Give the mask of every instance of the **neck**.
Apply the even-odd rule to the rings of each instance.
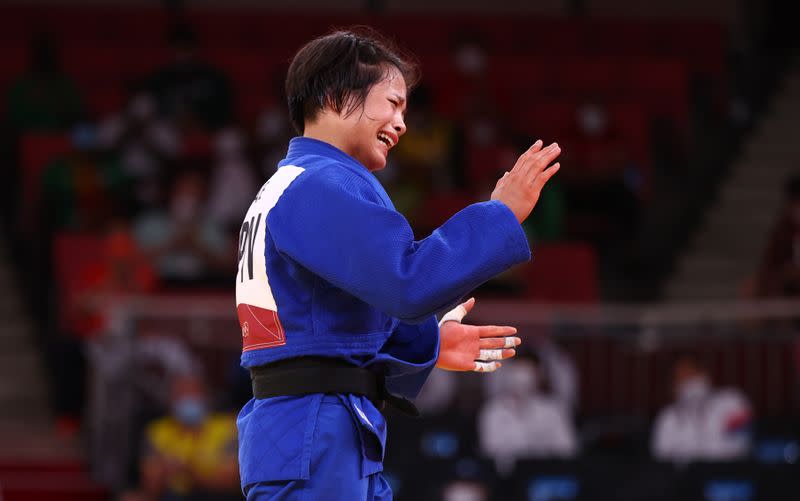
[[[352,155],[352,151],[349,151],[348,144],[346,140],[346,131],[341,127],[341,123],[331,124],[324,114],[313,122],[305,125],[303,136],[325,142],[335,147],[348,154]]]

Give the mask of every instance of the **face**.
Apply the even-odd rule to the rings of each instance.
[[[673,390],[676,394],[680,394],[682,388],[694,381],[701,379],[707,379],[707,374],[692,361],[685,360],[681,360],[676,363],[673,372]]]
[[[204,419],[207,412],[205,396],[201,383],[197,380],[191,377],[183,377],[173,383],[172,392],[172,412],[174,416],[178,421],[187,426],[195,426],[200,424]]]
[[[389,150],[396,145],[406,130],[404,115],[406,108],[406,83],[398,69],[392,68],[388,73],[386,78],[373,86],[365,99],[363,110],[357,109],[348,115],[345,111],[341,116],[345,133],[342,139],[342,149],[372,171],[379,170],[385,167]]]

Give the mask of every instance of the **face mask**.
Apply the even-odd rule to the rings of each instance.
[[[605,112],[597,106],[592,105],[583,107],[578,114],[578,121],[580,126],[584,133],[591,136],[598,135],[605,131],[607,122],[607,117]]]
[[[146,94],[139,94],[130,102],[129,109],[129,114],[135,120],[143,122],[148,121],[155,116],[155,103],[153,98]]]
[[[176,402],[173,407],[173,413],[176,419],[186,426],[194,426],[202,423],[206,415],[206,410],[205,405],[201,399],[193,397],[183,397]]]
[[[244,145],[244,140],[241,134],[237,130],[229,129],[222,132],[217,136],[215,148],[218,158],[224,159],[239,158],[243,155]]]
[[[710,385],[706,377],[695,377],[681,384],[678,390],[678,400],[681,402],[695,402],[702,399],[708,395],[710,391]]]
[[[486,56],[484,52],[480,47],[473,45],[469,45],[461,48],[456,54],[455,59],[456,65],[465,75],[475,75],[481,73],[484,69],[486,65]]]
[[[286,128],[284,117],[278,110],[269,110],[262,115],[259,121],[258,131],[259,137],[263,140],[275,140],[280,138]]]
[[[537,377],[535,369],[525,363],[518,363],[505,369],[508,371],[507,378],[507,383],[511,392],[516,395],[523,396],[529,395],[535,393],[537,388]]]
[[[198,211],[199,204],[197,199],[194,196],[180,195],[173,200],[171,214],[176,221],[185,223],[190,222],[194,219]]]

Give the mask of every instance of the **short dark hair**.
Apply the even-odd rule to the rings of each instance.
[[[314,120],[320,111],[328,106],[338,113],[344,111],[351,113],[363,105],[367,95],[372,87],[386,76],[391,67],[397,68],[405,80],[408,92],[412,89],[419,79],[418,67],[413,58],[373,30],[365,26],[336,31],[308,42],[295,55],[289,67],[286,82],[286,92],[291,122],[298,133],[303,134],[306,122]]]

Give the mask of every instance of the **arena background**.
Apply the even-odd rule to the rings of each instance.
[[[516,325],[524,341],[521,357],[540,359],[541,394],[557,397],[560,375],[546,372],[549,349],[570,362],[574,377],[567,419],[577,436],[578,452],[562,457],[524,457],[501,469],[482,445],[480,422],[488,381],[479,374],[440,379],[422,403],[424,418],[411,420],[387,411],[390,431],[385,469],[398,499],[655,500],[800,500],[798,474],[800,351],[800,225],[798,221],[800,70],[797,65],[797,7],[789,2],[745,0],[478,0],[200,1],[34,1],[0,4],[0,43],[2,238],[0,249],[0,501],[147,499],[141,491],[149,422],[171,412],[171,381],[185,374],[201,375],[213,410],[228,416],[250,397],[247,374],[237,367],[240,341],[233,296],[239,222],[255,190],[270,175],[291,134],[281,88],[289,58],[302,43],[335,27],[370,25],[416,55],[422,68],[422,87],[411,96],[407,134],[380,179],[421,238],[467,203],[486,199],[497,177],[532,140],[558,141],[564,151],[561,170],[524,227],[532,243],[534,261],[480,287],[473,321]],[[748,453],[732,461],[664,461],[652,456],[654,418],[672,401],[672,363],[679,354],[701,360],[716,387],[735,388],[751,402]],[[172,499],[240,499],[235,487],[195,493],[190,480]]]

